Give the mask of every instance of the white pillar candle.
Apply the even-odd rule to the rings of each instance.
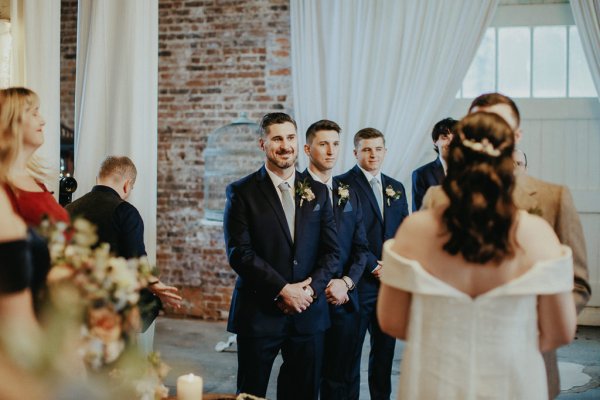
[[[202,378],[191,373],[189,374],[180,376],[177,380],[177,400],[202,400],[203,388],[203,382]]]

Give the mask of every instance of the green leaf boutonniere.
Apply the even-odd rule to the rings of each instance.
[[[385,192],[387,199],[387,205],[390,206],[390,200],[398,200],[402,194],[400,190],[396,190],[390,185],[388,185],[385,190]]]
[[[337,191],[338,197],[339,195],[338,206],[340,206],[343,204],[348,201],[350,193],[350,186],[347,184],[340,183],[338,186]]]
[[[296,187],[296,193],[300,198],[300,206],[301,208],[305,199],[308,203],[309,202],[315,199],[315,197],[314,193],[310,187],[309,183],[308,182],[306,178],[305,180],[298,182],[297,186]]]

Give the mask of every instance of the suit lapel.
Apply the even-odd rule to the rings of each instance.
[[[338,204],[339,200],[339,197],[337,193],[338,191],[339,184],[337,180],[333,178],[332,183],[332,191],[333,209],[336,226],[339,230],[340,224],[340,220],[341,214],[343,211],[343,206],[339,206]]]
[[[520,209],[530,212],[535,212],[539,207],[538,202],[535,196],[537,194],[537,190],[534,184],[533,185],[526,175],[521,174],[517,175],[513,198],[517,207]]]
[[[373,211],[382,225],[383,225],[383,221],[382,214],[372,189],[371,184],[367,180],[364,174],[357,164],[352,170],[352,172],[355,176],[355,180],[358,184],[359,190],[362,190],[368,199]],[[384,208],[385,206],[385,198],[384,200]],[[383,187],[383,181],[382,184]]]
[[[441,184],[445,176],[444,172],[443,167],[439,158],[439,156],[435,161],[433,172],[435,180],[436,180],[437,184]]]
[[[293,243],[283,208],[281,202],[274,186],[264,166],[259,171],[257,177],[258,185],[259,189],[263,194],[267,201],[271,206],[279,221],[281,229],[285,234],[291,246]],[[299,218],[295,218],[297,224]]]

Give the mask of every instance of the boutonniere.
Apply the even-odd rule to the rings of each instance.
[[[304,199],[308,202],[309,202],[315,199],[315,196],[306,178],[304,181],[299,181],[296,187],[296,193],[300,198],[300,207],[302,207]]]
[[[339,183],[337,191],[339,198],[338,202],[338,206],[340,206],[344,203],[349,199],[350,191],[349,192],[350,187],[349,184],[347,184]]]
[[[542,217],[542,210],[537,206],[535,207],[529,208],[527,211],[528,213]]]
[[[401,195],[401,191],[400,190],[396,191],[391,185],[388,185],[385,190],[385,193],[387,197],[387,205],[390,206],[390,199],[393,200],[397,200],[399,199]]]

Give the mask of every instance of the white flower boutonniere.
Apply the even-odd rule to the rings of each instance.
[[[300,198],[300,206],[301,208],[305,199],[308,203],[309,202],[315,199],[315,197],[314,193],[310,187],[309,183],[308,182],[306,178],[304,181],[298,182],[296,189],[296,194],[301,197]]]
[[[385,193],[387,197],[387,205],[390,206],[390,200],[398,200],[402,194],[400,190],[396,190],[390,185],[388,185],[385,190]]]
[[[349,199],[350,191],[350,186],[347,184],[340,183],[338,186],[337,193],[339,197],[338,203],[338,207],[345,203]]]

